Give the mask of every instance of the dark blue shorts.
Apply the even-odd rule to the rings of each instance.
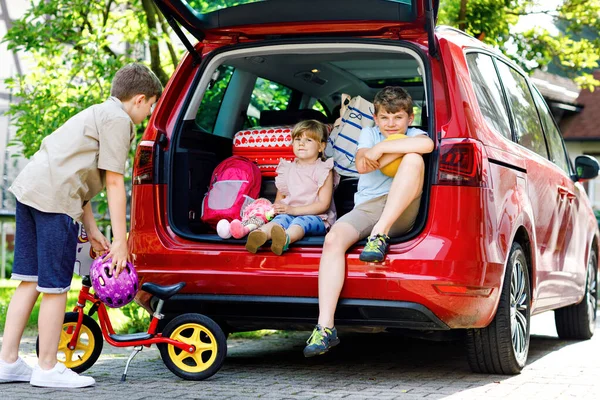
[[[65,214],[51,213],[42,212],[17,201],[16,212],[16,226],[14,259],[12,275],[12,279],[31,282],[37,282],[37,291],[45,293],[64,293],[70,289],[76,255],[78,225],[72,218]]]
[[[324,235],[328,232],[323,221],[320,217],[312,215],[292,216],[285,214],[279,214],[271,221],[281,225],[285,229],[292,225],[298,225],[304,230],[304,234],[308,236],[317,236]]]

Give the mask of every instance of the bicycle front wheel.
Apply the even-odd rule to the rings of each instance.
[[[218,324],[208,317],[200,314],[190,313],[178,316],[169,323],[162,332],[162,336],[195,346],[196,350],[193,354],[188,353],[169,344],[162,343],[158,345],[163,361],[168,368],[176,375],[187,380],[203,380],[215,374],[221,367],[224,361],[227,350],[226,337]]]

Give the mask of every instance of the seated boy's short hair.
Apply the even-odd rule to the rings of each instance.
[[[374,101],[374,109],[376,115],[381,110],[393,114],[403,110],[410,116],[414,114],[412,98],[406,90],[397,86],[387,86],[376,94]]]
[[[127,101],[137,95],[141,94],[145,95],[147,99],[154,97],[159,98],[163,89],[161,82],[153,72],[145,65],[138,63],[131,63],[118,70],[112,82],[111,90],[110,94],[122,101]]]

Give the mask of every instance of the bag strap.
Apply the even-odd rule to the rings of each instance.
[[[342,95],[341,93],[341,102],[340,113],[339,117],[334,123],[334,127],[335,127],[339,126],[342,122],[342,117],[346,111],[351,100],[351,96],[348,94],[343,93]]]

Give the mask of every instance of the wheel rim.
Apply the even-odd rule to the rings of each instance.
[[[61,333],[59,344],[57,357],[59,362],[63,363],[67,368],[73,368],[83,364],[92,357],[91,356],[95,347],[95,339],[91,330],[85,325],[81,326],[75,349],[71,350],[68,346],[75,331],[77,323],[73,322],[63,324],[63,329]]]
[[[589,326],[590,332],[594,332],[595,328],[596,321],[597,305],[597,279],[595,267],[593,257],[590,257],[588,268],[587,279],[587,307]]]
[[[217,342],[212,332],[202,325],[195,323],[188,323],[177,327],[170,336],[170,338],[195,346],[196,351],[191,354],[187,352],[170,345],[168,347],[169,356],[175,366],[184,371],[190,373],[195,373],[204,371],[212,365],[217,356]]]
[[[511,279],[510,298],[511,332],[513,349],[518,362],[523,363],[526,358],[527,350],[528,314],[528,297],[525,276],[526,273],[520,260],[516,259],[513,265]]]

